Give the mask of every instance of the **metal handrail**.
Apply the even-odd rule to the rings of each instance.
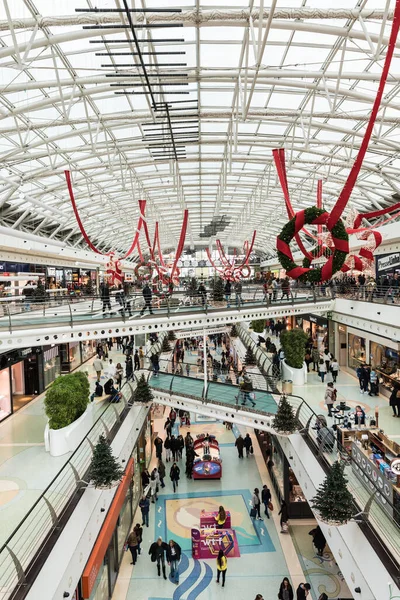
[[[12,595],[16,587],[26,582],[26,578],[36,562],[49,538],[57,527],[61,518],[70,505],[77,493],[88,484],[83,481],[90,463],[95,440],[103,433],[113,439],[122,422],[122,414],[131,407],[124,393],[129,390],[129,399],[132,395],[132,387],[127,381],[121,390],[123,402],[119,405],[114,403],[108,404],[98,417],[83,439],[59,471],[47,486],[0,548],[0,598],[4,600]],[[32,540],[29,535],[30,531],[36,537]]]

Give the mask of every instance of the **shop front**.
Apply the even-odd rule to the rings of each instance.
[[[318,348],[322,350],[328,345],[328,319],[320,315],[307,314],[300,317],[296,317],[296,325],[302,328],[307,335],[312,338],[313,342],[318,344]]]
[[[61,366],[60,349],[58,345],[53,345],[49,346],[43,346],[43,361],[44,383],[44,387],[47,388],[61,373]]]
[[[0,420],[19,410],[32,400],[36,396],[44,391],[43,362],[43,353],[42,348],[27,348],[12,351],[1,355],[0,362]]]
[[[275,490],[278,497],[279,501],[285,500],[287,504],[289,513],[289,518],[313,518],[313,513],[305,497],[297,479],[276,437],[265,432],[256,431],[257,438]]]
[[[353,370],[355,370],[362,364],[368,364],[367,356],[366,339],[365,337],[352,333],[348,333],[348,367]]]
[[[134,459],[130,458],[124,476],[116,492],[106,517],[81,578],[80,593],[82,599],[97,600],[109,600],[112,596],[124,552],[124,546],[132,524],[134,507],[133,503],[132,482],[134,474]]]
[[[86,340],[81,342],[81,362],[83,363],[92,358],[96,355],[97,340]]]
[[[80,347],[80,342],[71,342],[69,343],[60,345],[61,365],[61,369],[62,373],[68,373],[74,370],[82,364],[81,354]]]
[[[388,396],[391,392],[392,388],[395,383],[400,383],[400,345],[392,342],[392,344],[397,346],[396,349],[377,342],[371,341],[370,346],[370,361],[371,367],[377,371],[379,378],[380,386],[380,390]]]

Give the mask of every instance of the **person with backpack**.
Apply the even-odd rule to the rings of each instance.
[[[332,418],[332,409],[337,398],[337,391],[333,386],[333,382],[328,382],[327,387],[325,392],[324,401],[327,407],[328,411],[328,416]]]

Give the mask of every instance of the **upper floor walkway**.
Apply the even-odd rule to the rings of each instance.
[[[242,321],[266,318],[281,318],[291,315],[299,315],[308,313],[321,314],[333,309],[333,298],[326,296],[319,296],[311,289],[299,289],[295,293],[281,294],[276,299],[265,297],[262,286],[250,286],[245,288],[240,297],[233,293],[229,299],[216,300],[212,298],[190,297],[186,292],[176,292],[170,297],[153,296],[151,314],[147,308],[143,315],[144,302],[141,293],[118,300],[115,296],[111,297],[109,306],[98,295],[87,298],[55,298],[51,301],[41,303],[29,304],[25,300],[19,301],[2,302],[3,315],[0,319],[0,352],[12,349],[74,340],[104,338],[181,329],[186,330],[208,328]]]

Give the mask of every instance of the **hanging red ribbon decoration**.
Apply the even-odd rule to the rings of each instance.
[[[184,210],[184,217],[179,241],[177,250],[173,264],[169,268],[165,263],[161,250],[158,222],[156,223],[154,239],[152,245],[145,216],[146,200],[139,200],[139,209],[140,215],[132,244],[121,260],[128,258],[136,248],[140,261],[136,267],[135,272],[139,280],[144,279],[148,280],[152,278],[153,266],[156,270],[159,278],[164,284],[168,284],[172,280],[175,284],[179,284],[179,270],[177,265],[183,250],[188,224],[188,210]],[[116,258],[114,252],[106,254],[102,253],[91,241],[86,232],[78,211],[73,191],[70,173],[68,170],[64,171],[72,207],[81,233],[89,247],[95,252],[110,257],[106,272],[111,282],[114,284],[122,283],[123,277],[120,266],[120,260]],[[151,259],[149,263],[145,263],[139,240],[141,229],[143,228]],[[160,265],[158,265],[155,254],[155,248],[157,248]],[[141,275],[144,267],[146,275]]]
[[[286,269],[288,276],[316,282],[330,279],[334,273],[340,269],[347,270],[348,265],[344,264],[343,253],[348,254],[348,235],[341,220],[341,216],[350,198],[366,154],[383,95],[393,55],[400,24],[400,0],[396,0],[395,8],[390,37],[384,64],[377,93],[373,105],[369,121],[357,156],[349,175],[336,203],[328,217],[324,224],[332,234],[335,249],[325,265],[320,269],[309,269],[305,267],[298,267],[294,262],[289,245],[294,236],[300,249],[305,257],[305,261],[311,261],[315,257],[306,250],[299,234],[305,222],[309,224],[318,224],[314,219],[304,220],[303,210],[295,215],[290,201],[283,148],[272,152],[284,196],[286,207],[290,221],[283,229],[277,238],[277,250],[282,266]],[[354,224],[356,231],[363,217],[370,218],[383,215],[400,208],[400,203],[389,208],[361,215]],[[360,257],[354,257],[354,262],[359,268],[362,264]],[[372,252],[367,249],[361,249],[360,254],[365,253],[370,256]],[[373,233],[376,243],[379,238]],[[336,240],[334,236],[335,227],[336,228]],[[302,227],[297,225],[302,222]],[[337,234],[340,230],[340,238]],[[315,210],[320,210],[317,206]],[[307,231],[303,231],[309,235]]]
[[[206,253],[211,266],[220,274],[222,279],[233,282],[237,282],[250,277],[251,271],[248,263],[256,238],[256,231],[254,231],[252,237],[251,243],[245,240],[244,247],[245,255],[240,265],[235,265],[235,255],[231,264],[226,256],[221,243],[220,240],[216,240],[216,243],[223,269],[218,268],[212,258],[209,248],[206,249]]]

